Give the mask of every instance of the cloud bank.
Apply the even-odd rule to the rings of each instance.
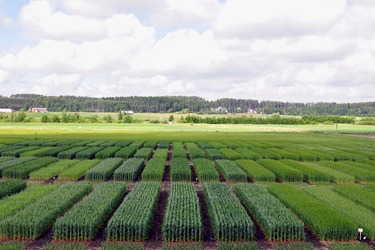
[[[250,0],[194,0],[190,1],[168,0],[156,0],[151,4],[144,0],[130,1],[113,0],[92,2],[88,0],[31,0],[19,10],[17,17],[9,19],[0,9],[1,27],[12,22],[21,26],[28,43],[24,46],[11,49],[0,49],[0,94],[31,93],[50,95],[109,96],[152,95],[195,95],[210,99],[226,97],[250,99],[301,102],[335,101],[340,102],[374,101],[375,85],[375,3],[371,0],[314,0],[266,0],[262,1]]]

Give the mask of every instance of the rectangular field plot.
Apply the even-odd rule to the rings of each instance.
[[[356,182],[375,182],[375,171],[367,170],[368,169],[359,168],[347,163],[326,161],[322,161],[318,163],[325,167],[327,167],[344,173],[349,174],[354,176]]]
[[[186,158],[174,158],[171,160],[170,167],[170,177],[171,181],[191,181],[192,175],[188,159]]]
[[[242,169],[253,182],[257,181],[262,182],[266,182],[275,181],[276,177],[274,173],[263,166],[252,160],[238,160],[234,162],[236,162],[238,166]]]
[[[96,165],[100,163],[100,160],[78,160],[77,163],[70,167],[60,172],[58,176],[58,179],[62,181],[70,181],[77,180],[84,176],[87,171],[92,168]]]
[[[99,181],[103,181],[111,177],[115,170],[120,167],[123,163],[123,159],[121,158],[109,158],[102,161],[89,170],[85,173],[85,179],[88,180]]]
[[[190,183],[173,183],[170,188],[168,198],[167,204],[162,227],[162,232],[163,240],[168,241],[198,241],[202,240],[203,234],[203,226],[201,216],[201,212],[198,197],[194,185]]]
[[[250,240],[254,239],[255,229],[254,225],[240,201],[233,193],[227,184],[223,183],[204,183],[203,186],[204,197],[208,207],[210,219],[215,239],[219,241],[237,241]]]
[[[234,162],[229,160],[216,160],[215,163],[216,166],[220,172],[228,182],[246,182],[247,180],[247,176],[245,172]]]
[[[315,235],[322,240],[354,240],[357,236],[357,225],[347,216],[343,214],[324,202],[319,200],[313,196],[296,187],[289,184],[279,184],[273,183],[268,186],[268,190],[294,212],[297,216],[303,220],[307,227],[311,228]]]
[[[91,185],[83,182],[77,183],[70,183],[63,185],[29,205],[23,209],[8,217],[1,221],[0,222],[0,235],[7,238],[20,240],[35,239],[47,230],[59,216],[72,206],[85,195],[91,191]]]
[[[213,162],[207,159],[203,158],[199,158],[193,160],[194,167],[198,177],[198,179],[201,183],[204,182],[218,182],[219,180],[219,174],[215,167]]]
[[[280,162],[284,164],[302,172],[303,174],[303,180],[307,182],[329,182],[330,180],[330,176],[324,172],[318,170],[314,168],[296,161],[292,160],[280,160]]]
[[[110,220],[106,229],[106,235],[108,240],[115,241],[139,241],[147,239],[147,238],[152,227],[153,218],[156,211],[158,201],[161,190],[158,183],[141,182],[136,184],[132,191],[127,195],[122,203]]]
[[[162,158],[153,158],[147,163],[143,172],[142,173],[142,181],[156,181],[161,182],[163,178],[165,170],[166,160]],[[158,149],[161,150],[165,150],[163,149]]]
[[[51,164],[47,166],[32,172],[29,175],[29,179],[32,180],[47,180],[55,176],[58,176],[59,173],[79,162],[76,160],[61,160],[59,161]]]
[[[303,180],[303,173],[300,171],[294,168],[282,163],[283,162],[267,159],[261,159],[257,161],[257,162],[271,171],[275,173],[276,177],[277,180],[281,182],[302,182]]]
[[[126,190],[126,184],[117,182],[106,182],[108,183],[103,183],[96,187],[95,190],[85,197],[70,210],[57,220],[53,227],[54,239],[59,240],[89,240],[94,239],[105,220],[110,214],[119,202]]]
[[[304,224],[291,210],[287,208],[277,199],[268,192],[266,188],[256,185],[244,183],[242,184],[236,184],[234,187],[236,193],[242,202],[255,218],[258,223],[260,224],[262,229],[268,240],[278,241],[297,240],[304,240],[305,237],[304,232]]]
[[[143,169],[144,165],[144,161],[145,162],[143,158],[131,158],[127,160],[121,165],[121,166],[116,169],[113,176],[115,181],[132,181],[136,180],[141,173]]]
[[[5,169],[3,172],[3,177],[5,178],[9,178],[22,179],[28,177],[31,172],[47,166],[53,163],[58,161],[57,158],[51,157],[42,157],[44,158],[39,158],[29,161],[20,164],[10,168]]]

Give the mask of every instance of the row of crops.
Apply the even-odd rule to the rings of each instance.
[[[149,151],[155,149],[168,149],[171,145],[175,149],[173,153],[173,157],[185,157],[185,148],[189,150],[190,158],[208,158],[212,160],[221,159],[233,160],[248,159],[254,160],[263,159],[271,159],[275,160],[286,159],[301,161],[352,161],[375,160],[375,153],[371,147],[365,147],[359,144],[347,145],[333,145],[329,144],[325,145],[321,143],[307,145],[303,143],[265,142],[244,142],[240,141],[206,142],[200,142],[194,143],[190,142],[148,141],[113,140],[109,141],[103,140],[83,140],[79,141],[71,140],[30,140],[17,143],[13,145],[0,145],[0,157],[12,157],[39,156],[37,157],[52,156],[64,159],[94,159],[92,158],[102,159],[114,157],[119,157],[126,158],[133,157],[137,150],[142,149],[138,156],[146,158],[150,156]]]
[[[212,160],[205,158],[193,158],[191,164],[186,156],[188,152],[184,150],[185,158],[179,152],[170,161],[170,181],[191,181],[193,176],[192,169],[194,169],[199,181],[219,181],[220,175],[228,182],[267,182],[271,181],[286,182],[300,182],[317,183],[321,182],[352,183],[356,182],[365,183],[375,182],[375,161],[365,160],[356,162],[350,161],[342,161],[336,162],[330,161],[304,162],[286,159],[276,160],[266,159],[250,160],[242,159],[233,161],[229,160]],[[168,155],[167,149],[157,149],[153,155],[151,149],[142,148],[131,158],[114,157],[101,160],[60,160],[55,157],[23,157],[19,158],[5,157],[0,157],[0,177],[8,179],[19,179],[30,178],[30,180],[46,180],[58,176],[59,180],[67,181],[76,180],[84,176],[86,180],[102,181],[112,178],[119,181],[134,181],[141,175],[147,180],[162,180],[165,170],[166,159]],[[153,168],[156,164],[160,168]],[[145,167],[146,174],[142,174]]]
[[[217,241],[232,242],[255,241],[260,234],[270,241],[303,241],[311,235],[322,240],[356,240],[358,227],[362,227],[367,238],[375,239],[375,184],[367,184],[375,181],[374,175],[375,165],[368,151],[365,157],[335,160],[326,158],[304,160],[299,157],[310,150],[321,151],[320,157],[333,147],[318,148],[314,146],[294,148],[290,145],[281,146],[252,143],[253,147],[238,142],[207,142],[193,143],[145,141],[128,141],[126,146],[103,141],[87,141],[74,147],[86,148],[72,157],[60,158],[56,156],[0,156],[0,172],[3,179],[0,183],[0,238],[22,240],[37,238],[49,229],[54,240],[87,241],[102,236],[114,244],[119,241],[144,241],[148,239],[152,230],[156,230],[154,226],[157,210],[162,192],[168,197],[162,211],[160,235],[165,242],[172,242],[171,248],[177,242],[201,241],[209,237]],[[20,179],[27,177],[31,180],[48,180],[57,176],[58,180],[67,181],[77,180],[84,176],[85,181],[48,185]],[[67,144],[63,145],[13,145],[19,148],[32,148],[32,152],[47,146],[49,150],[64,147],[66,152],[73,148]],[[95,155],[106,150],[112,157],[81,156],[100,148]],[[162,184],[167,170],[172,183],[164,190]],[[257,158],[240,157],[244,154],[261,155]],[[208,214],[209,224],[204,223],[204,208]],[[222,244],[223,249],[233,249],[231,243],[226,247]],[[331,149],[345,153],[346,148]],[[248,250],[257,245],[244,245]],[[316,183],[315,187],[301,182]],[[195,175],[200,183],[192,182]],[[122,157],[114,157],[121,150]],[[340,184],[356,182],[363,184]],[[357,153],[348,151],[348,155]],[[31,220],[27,215],[34,216]],[[135,185],[128,183],[136,181]]]
[[[241,183],[230,186],[222,182],[205,182],[203,186],[204,201],[207,205],[213,239],[220,241],[246,241],[255,239],[256,231],[255,222],[268,240],[275,241],[303,241],[306,237],[306,228],[322,240],[353,240],[357,238],[357,228],[361,227],[370,239],[375,239],[375,194],[373,185],[360,186],[356,184],[319,186],[270,183],[266,185],[259,185],[247,183]],[[161,191],[160,182],[138,182],[128,195],[126,191],[128,184],[114,181],[94,185],[89,182],[72,182],[61,185],[40,185],[25,187],[25,182],[17,180],[0,180],[0,187],[9,187],[7,192],[0,201],[0,238],[21,240],[36,239],[52,226],[53,238],[57,240],[73,240],[80,241],[91,240],[97,237],[100,229],[106,224],[105,236],[108,240],[119,241],[143,241],[147,239],[151,231]],[[192,183],[176,182],[171,184],[168,193],[168,198],[163,217],[162,236],[164,241],[199,241],[203,239],[204,225],[202,221],[201,202],[195,187]]]

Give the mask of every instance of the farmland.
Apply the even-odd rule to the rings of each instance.
[[[37,124],[13,125],[5,124],[0,126],[0,185],[2,193],[0,199],[0,249],[109,249],[235,249],[302,249],[349,249],[375,249],[374,227],[375,215],[375,140],[370,138],[349,136],[345,133],[375,133],[375,127],[342,125],[343,134],[325,126],[246,126],[242,125],[138,124],[58,124]],[[358,227],[363,228],[367,240],[360,244],[356,241]]]

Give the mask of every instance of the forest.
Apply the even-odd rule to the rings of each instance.
[[[270,114],[277,113],[281,115],[332,115],[355,116],[375,116],[375,102],[343,103],[328,102],[306,103],[302,103],[271,101],[261,101],[250,99],[241,99],[225,98],[214,100],[207,100],[203,98],[195,96],[143,96],[115,97],[104,97],[100,98],[76,96],[48,96],[32,94],[16,94],[9,97],[0,96],[0,108],[9,108],[16,111],[23,110],[27,110],[34,107],[45,107],[51,112],[60,112],[64,110],[68,112],[118,112],[124,110],[131,110],[138,113],[142,112],[161,113],[171,112],[196,113],[247,113]]]

